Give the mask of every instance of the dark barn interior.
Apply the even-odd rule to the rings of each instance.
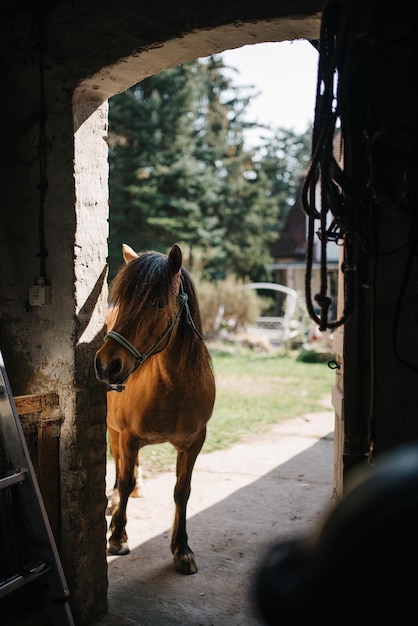
[[[102,341],[107,302],[108,172],[106,144],[108,99],[160,70],[207,55],[248,44],[305,38],[318,44],[320,53],[318,93],[309,184],[321,180],[322,206],[315,206],[309,185],[305,187],[305,208],[315,229],[325,214],[331,211],[342,240],[339,322],[334,329],[338,368],[332,393],[335,414],[334,488],[337,498],[343,494],[346,472],[360,462],[418,439],[417,349],[418,335],[417,225],[418,135],[417,37],[411,8],[369,0],[364,2],[304,0],[217,3],[165,2],[50,0],[3,0],[1,7],[1,60],[3,87],[0,118],[2,142],[0,237],[0,346],[14,396],[55,397],[60,419],[59,462],[59,527],[54,532],[71,594],[71,606],[76,624],[94,623],[107,611],[105,495],[105,390],[95,377],[92,358]],[[335,129],[341,128],[344,156],[342,169],[332,151]],[[321,327],[327,324],[327,294],[320,294]]]

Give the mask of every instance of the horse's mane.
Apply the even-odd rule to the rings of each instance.
[[[117,322],[122,324],[125,330],[135,333],[138,323],[144,315],[149,315],[149,303],[155,304],[155,310],[164,307],[168,307],[171,316],[177,313],[179,308],[178,296],[168,262],[168,256],[154,251],[142,252],[138,257],[123,265],[114,279],[110,288],[110,300],[113,306],[118,308]],[[195,287],[188,271],[182,266],[181,275],[184,291],[188,297],[188,304],[191,316],[198,330],[202,333],[201,317]],[[186,312],[183,311],[178,329],[187,348],[192,348],[196,343],[196,339],[203,344],[200,338],[187,322]]]

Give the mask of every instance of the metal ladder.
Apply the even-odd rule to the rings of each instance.
[[[25,540],[24,561],[17,566],[15,571],[7,571],[7,563],[0,570],[0,601],[14,591],[42,577],[45,600],[45,610],[53,626],[75,626],[69,603],[69,592],[53,535],[18,414],[15,405],[2,355],[0,350],[0,445],[4,468],[0,473],[0,516],[2,511],[13,512],[14,520]],[[8,539],[2,528],[0,520],[0,545],[4,546]],[[12,542],[13,533],[9,533]]]

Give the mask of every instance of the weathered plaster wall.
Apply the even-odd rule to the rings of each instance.
[[[320,13],[313,17],[304,16],[265,20],[248,23],[222,25],[209,30],[197,30],[169,40],[162,45],[160,43],[152,45],[121,59],[82,81],[77,88],[77,94],[92,92],[100,101],[123,91],[137,82],[164,69],[188,62],[198,58],[221,52],[226,49],[231,49],[267,41],[280,41],[298,39],[317,39],[319,34]]]

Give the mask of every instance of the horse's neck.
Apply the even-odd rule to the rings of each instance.
[[[196,355],[195,345],[197,337],[190,328],[190,333],[186,331],[186,335],[184,335],[185,329],[181,329],[180,327],[176,327],[170,340],[166,347],[158,354],[162,367],[164,367],[175,374],[175,370],[180,364],[184,364],[184,360],[190,360],[191,355]],[[193,368],[193,363],[189,365]]]

